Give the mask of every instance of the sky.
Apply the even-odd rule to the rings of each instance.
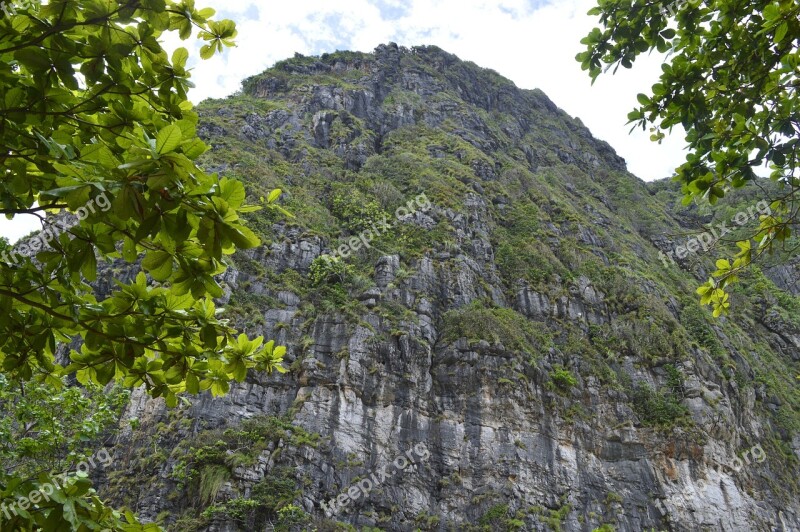
[[[673,170],[685,160],[683,131],[676,131],[660,144],[649,141],[649,132],[637,129],[630,135],[626,115],[637,105],[636,94],[648,91],[659,78],[661,56],[640,56],[631,70],[619,69],[616,74],[601,75],[593,86],[588,75],[573,57],[585,48],[579,42],[597,23],[596,18],[586,14],[597,0],[327,0],[196,0],[196,6],[216,8],[216,18],[230,18],[238,24],[237,46],[206,61],[199,60],[199,43],[194,39],[182,42],[173,35],[164,40],[167,47],[185,46],[190,49],[194,88],[189,95],[196,104],[206,98],[222,98],[238,90],[243,79],[262,72],[278,61],[296,54],[314,55],[341,50],[371,51],[380,44],[392,42],[405,46],[434,45],[480,66],[493,69],[524,89],[540,88],[566,113],[580,118],[596,137],[606,141],[625,159],[631,172],[644,180],[653,180],[673,175]],[[18,216],[11,222],[0,218],[0,234],[13,241],[39,227],[33,216]]]

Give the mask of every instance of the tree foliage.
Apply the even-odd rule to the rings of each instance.
[[[224,293],[216,277],[226,269],[226,254],[259,245],[259,240],[244,224],[241,215],[259,208],[245,203],[246,193],[242,183],[202,171],[195,160],[209,148],[196,135],[197,116],[187,98],[189,51],[180,47],[169,56],[158,40],[166,33],[177,32],[182,40],[195,35],[204,42],[199,54],[205,59],[233,44],[237,29],[231,20],[213,20],[214,10],[195,8],[193,0],[54,0],[6,4],[0,23],[0,211],[9,218],[26,213],[38,216],[46,230],[41,237],[5,250],[0,266],[0,371],[10,383],[34,382],[58,391],[65,376],[74,374],[84,386],[118,381],[129,387],[144,386],[153,397],[164,397],[168,405],[176,405],[178,393],[209,390],[216,395],[226,392],[231,379],[244,380],[248,369],[279,370],[284,348],[239,334],[223,318],[212,299]],[[13,529],[82,530],[126,527],[136,519],[105,508],[83,480],[70,487],[70,493],[29,510],[12,525]],[[135,271],[139,263],[145,272],[118,281],[103,298],[90,285],[101,268]],[[4,499],[31,487],[19,474],[0,474],[0,494]],[[55,356],[59,344],[81,345],[69,353],[69,363],[60,365]],[[274,191],[262,202],[276,210],[280,191]]]
[[[324,254],[315,258],[312,262],[309,269],[309,278],[314,286],[318,286],[329,282],[342,283],[349,279],[353,273],[353,268],[339,257],[331,255]]]
[[[655,50],[666,55],[659,82],[653,85],[651,95],[638,94],[639,106],[627,115],[631,122],[645,129],[650,124],[651,140],[660,141],[673,126],[683,125],[689,149],[687,161],[678,168],[675,179],[682,183],[686,203],[699,198],[713,204],[729,190],[757,180],[756,168],[768,165],[772,178],[781,185],[780,195],[770,198],[772,214],[761,216],[759,226],[748,239],[738,242],[739,250],[731,260],[720,259],[710,281],[698,289],[702,303],[712,305],[717,316],[728,311],[729,303],[725,287],[737,280],[737,276],[761,255],[786,246],[798,219],[798,191],[800,187],[798,137],[800,130],[799,66],[800,4],[791,0],[740,2],[729,0],[677,0],[670,2],[643,0],[601,0],[588,14],[599,16],[602,28],[595,28],[582,41],[588,48],[576,58],[593,79],[612,66],[630,68],[638,55]]]
[[[94,383],[84,388],[73,386],[64,386],[56,392],[51,386],[34,382],[23,383],[10,381],[0,374],[0,465],[0,470],[6,474],[15,473],[31,477],[52,471],[65,471],[92,455],[101,437],[114,427],[129,396],[128,391],[116,386],[108,390]]]
[[[101,437],[111,433],[128,398],[128,393],[119,386],[106,390],[101,386],[93,384],[86,387],[66,386],[57,391],[47,384],[35,382],[12,382],[0,374],[0,480],[0,529],[27,530],[36,527],[46,530],[64,530],[65,525],[84,522],[114,529],[119,528],[121,515],[106,507],[92,489],[85,470],[111,466],[111,455],[101,446]]]

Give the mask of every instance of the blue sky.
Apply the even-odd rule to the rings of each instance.
[[[668,177],[684,159],[682,131],[676,132],[660,145],[649,141],[649,133],[638,130],[629,136],[626,115],[636,104],[636,93],[648,91],[660,72],[660,57],[655,55],[638,60],[633,69],[603,76],[593,85],[573,57],[583,48],[579,41],[596,25],[596,19],[585,14],[594,4],[594,0],[562,0],[551,2],[540,0],[282,0],[196,0],[197,6],[216,8],[218,17],[236,20],[239,33],[236,47],[207,61],[196,61],[199,44],[193,40],[182,42],[172,35],[165,40],[167,47],[186,46],[194,50],[193,89],[189,96],[195,103],[209,97],[220,98],[235,92],[244,78],[261,72],[276,62],[298,53],[312,55],[346,49],[369,52],[381,43],[394,42],[406,46],[433,44],[481,66],[495,70],[522,88],[543,90],[557,105],[573,116],[579,117],[595,136],[609,142],[626,161],[631,172],[645,180]],[[0,219],[0,234],[14,240],[38,227],[31,216],[8,222]]]

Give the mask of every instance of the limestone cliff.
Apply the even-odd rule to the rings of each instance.
[[[799,530],[800,424],[800,313],[793,265],[756,271],[737,288],[731,317],[715,320],[697,304],[693,289],[705,278],[717,251],[661,260],[687,239],[679,236],[720,218],[680,206],[678,189],[668,182],[647,184],[627,173],[623,159],[537,90],[520,90],[503,77],[431,46],[405,49],[389,43],[368,54],[340,52],[319,57],[296,57],[244,82],[239,95],[201,104],[201,134],[213,147],[204,163],[208,169],[243,179],[253,199],[281,186],[293,219],[254,213],[251,223],[266,242],[258,250],[235,255],[225,279],[227,312],[240,328],[287,345],[286,376],[252,375],[225,398],[199,397],[174,410],[138,395],[132,403],[114,454],[118,470],[100,480],[101,492],[174,530],[524,530]],[[723,218],[757,204],[758,197],[748,190],[730,196],[714,216]],[[335,267],[324,263],[323,253],[342,257]]]

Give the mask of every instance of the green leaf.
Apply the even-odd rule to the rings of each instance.
[[[259,245],[261,241],[250,229],[242,225],[225,225],[225,234],[238,248],[247,249],[255,247]]]
[[[228,392],[229,388],[228,382],[219,380],[212,383],[210,388],[212,395],[216,397],[224,395]]]
[[[180,129],[176,124],[172,124],[160,130],[156,138],[156,149],[157,153],[162,154],[171,152],[180,145],[182,138],[182,134]]]
[[[188,141],[182,146],[182,150],[185,155],[190,159],[194,159],[206,152],[209,148],[200,138],[195,138],[189,141]]]
[[[146,255],[142,262],[142,267],[147,270],[156,281],[165,281],[169,279],[173,271],[173,256],[164,251],[154,250],[150,250]]]
[[[271,204],[278,200],[282,193],[281,189],[273,189],[269,194],[267,198],[267,203]]]
[[[214,54],[215,53],[215,49],[212,45],[206,44],[208,45],[203,45],[200,49],[200,55],[202,59],[207,59],[211,58]]]
[[[764,7],[763,12],[764,17],[767,22],[771,22],[779,18],[781,15],[779,7],[772,3],[769,3]]]
[[[664,30],[659,34],[665,39],[671,39],[675,37],[676,33],[675,29],[669,28]]]
[[[25,93],[22,88],[18,87],[11,87],[5,94],[4,101],[5,109],[10,109],[17,108],[22,106],[25,100]]]
[[[245,379],[247,374],[247,369],[243,362],[237,362],[233,367],[231,372],[235,380],[242,383]]]
[[[789,29],[787,21],[783,21],[777,28],[775,32],[774,39],[775,43],[780,43],[785,37]]]
[[[231,179],[223,178],[220,182],[220,195],[229,205],[232,209],[237,209],[241,206],[245,199],[245,189],[241,182]]]
[[[189,372],[186,377],[186,391],[191,394],[196,394],[200,392],[200,383],[197,377],[193,372]]]
[[[189,56],[188,50],[183,47],[178,47],[173,53],[172,58],[172,62],[174,67],[182,68],[185,67]]]
[[[94,143],[86,146],[81,149],[80,156],[81,160],[92,162],[96,162],[104,166],[111,168],[116,168],[120,163],[111,151],[106,145],[99,143]]]
[[[97,262],[95,254],[90,245],[87,252],[84,256],[83,261],[81,265],[81,272],[85,279],[89,281],[95,281],[97,278]]]

